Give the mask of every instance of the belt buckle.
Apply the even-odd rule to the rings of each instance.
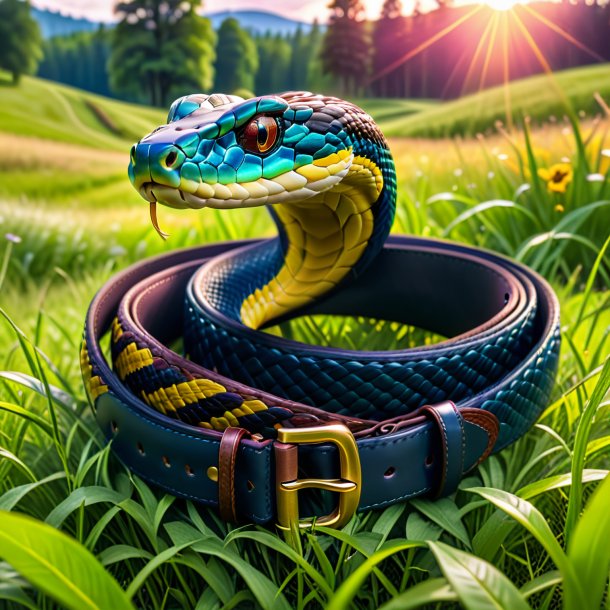
[[[298,457],[295,461],[294,479],[286,481],[276,481],[276,488],[278,527],[283,530],[307,529],[314,524],[314,519],[299,520],[298,494],[301,489],[316,488],[339,493],[338,505],[332,513],[315,518],[315,525],[339,528],[345,525],[351,518],[358,507],[361,490],[361,468],[358,450],[353,434],[347,427],[341,424],[296,428],[278,428],[278,442],[290,445],[321,443],[333,443],[338,449],[340,465],[340,479],[321,479],[315,478],[299,479],[296,472],[298,468]]]

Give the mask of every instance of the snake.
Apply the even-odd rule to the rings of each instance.
[[[363,469],[363,448],[392,454],[408,436],[412,444],[424,442],[422,434],[440,435],[443,494],[484,457],[512,443],[530,427],[550,399],[559,351],[558,301],[549,285],[532,270],[494,253],[439,240],[390,235],[396,209],[397,190],[396,171],[388,142],[371,116],[355,104],[336,97],[299,91],[248,99],[218,93],[185,95],[172,104],[166,121],[131,147],[128,174],[132,185],[148,204],[153,227],[165,238],[157,219],[157,204],[183,210],[267,207],[278,231],[274,238],[207,245],[138,263],[109,282],[94,299],[87,318],[80,362],[88,395],[96,407],[100,424],[123,459],[136,471],[176,494],[217,505],[216,491],[193,489],[190,481],[168,480],[169,449],[180,454],[189,475],[193,470],[187,447],[208,450],[206,443],[231,438],[230,465],[242,449],[259,465],[239,478],[245,505],[253,501],[252,489],[266,487],[271,466],[257,462],[259,453],[268,457],[280,430],[340,423],[357,440]],[[449,338],[434,344],[383,351],[358,351],[312,345],[264,332],[266,328],[296,317],[318,313],[361,316],[423,326]],[[360,508],[377,507],[434,489],[425,466],[423,482],[404,492],[405,480],[395,476],[396,465],[387,466],[371,487],[386,490],[360,502]],[[163,453],[155,466],[139,466],[148,437],[155,438]],[[243,510],[253,521],[266,522],[274,513],[266,495],[253,510]],[[110,331],[112,369],[107,365],[99,343],[104,332]],[[133,445],[133,435],[149,435]],[[172,349],[179,341],[183,354]]]

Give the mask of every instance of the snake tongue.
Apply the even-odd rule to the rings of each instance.
[[[150,216],[152,224],[154,228],[161,238],[164,240],[170,235],[161,230],[158,224],[157,216],[156,201],[150,201]]]

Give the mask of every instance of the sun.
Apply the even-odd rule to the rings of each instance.
[[[483,0],[482,3],[495,10],[500,11],[506,11],[511,9],[518,4],[522,4],[522,0]]]

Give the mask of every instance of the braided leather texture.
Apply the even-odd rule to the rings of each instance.
[[[235,391],[231,387],[204,379],[195,379],[191,373],[166,359],[166,355],[149,343],[133,329],[122,330],[127,327],[120,310],[113,324],[113,340],[111,344],[111,353],[115,370],[123,383],[147,404],[170,417],[179,419],[189,424],[210,429],[225,429],[232,426],[241,426],[252,432],[268,436],[277,424],[281,424],[292,416],[292,412],[284,408],[274,406]],[[128,354],[132,364],[126,367],[120,359],[122,354]]]

